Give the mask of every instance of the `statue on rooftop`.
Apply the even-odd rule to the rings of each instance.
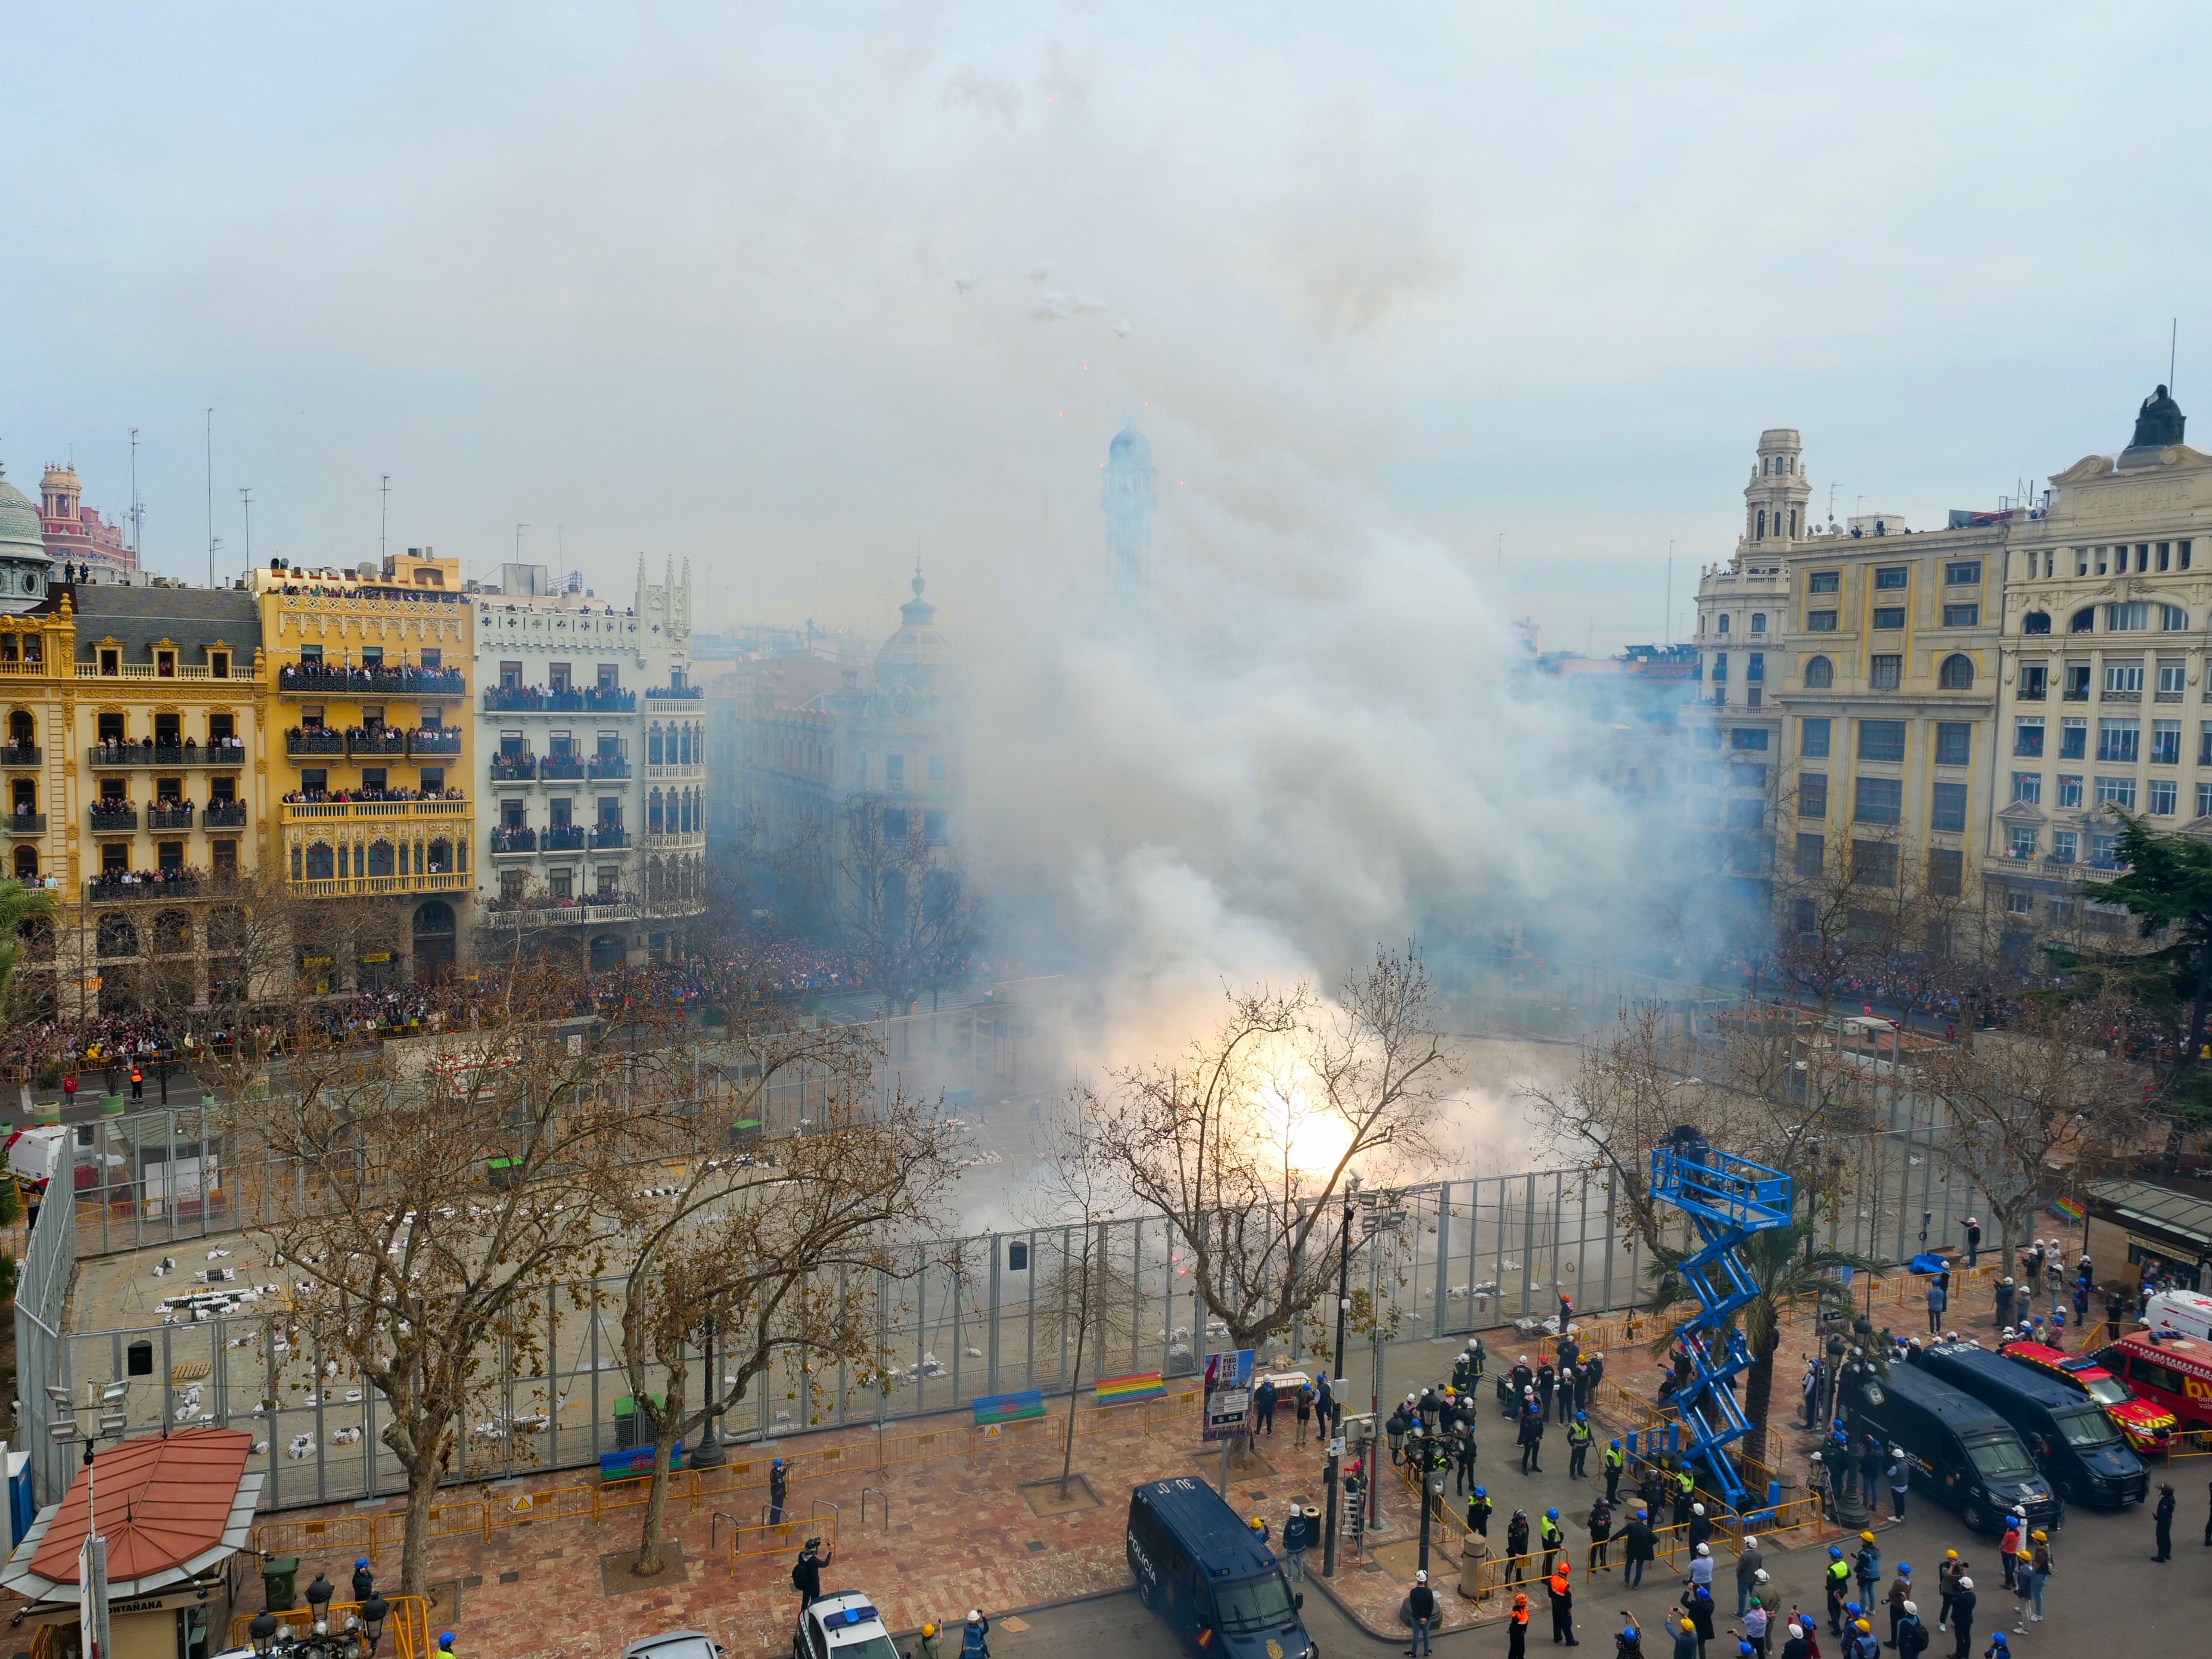
[[[2162,447],[2182,443],[2186,418],[2163,384],[2158,386],[2153,396],[2142,401],[2136,419],[2130,447]]]

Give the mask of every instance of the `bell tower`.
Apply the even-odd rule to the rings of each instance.
[[[1802,539],[1807,534],[1806,510],[1809,498],[1809,485],[1802,471],[1801,434],[1795,428],[1772,428],[1763,431],[1759,441],[1756,461],[1746,490],[1747,509],[1742,548],[1750,550]]]

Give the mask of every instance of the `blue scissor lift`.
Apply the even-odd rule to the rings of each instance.
[[[1791,1176],[1711,1147],[1694,1130],[1682,1128],[1651,1153],[1653,1194],[1686,1211],[1705,1244],[1679,1268],[1700,1302],[1700,1311],[1677,1328],[1692,1359],[1693,1376],[1668,1402],[1679,1411],[1687,1435],[1682,1455],[1702,1462],[1716,1490],[1733,1510],[1742,1510],[1746,1494],[1724,1449],[1749,1430],[1741,1406],[1723,1383],[1751,1362],[1742,1334],[1727,1322],[1756,1296],[1737,1250],[1753,1233],[1789,1224],[1793,1209]]]

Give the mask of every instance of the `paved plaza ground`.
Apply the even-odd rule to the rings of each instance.
[[[930,1420],[951,1453],[876,1470],[871,1430],[790,1437],[780,1449],[805,1461],[790,1497],[801,1522],[788,1539],[751,1534],[733,1563],[728,1516],[757,1522],[762,1495],[756,1488],[671,1509],[672,1565],[649,1582],[629,1574],[638,1511],[580,1519],[539,1519],[546,1503],[518,1515],[514,1499],[564,1476],[484,1489],[486,1504],[513,1523],[434,1541],[433,1627],[456,1629],[467,1654],[550,1659],[611,1658],[639,1636],[679,1626],[707,1631],[740,1659],[787,1651],[795,1599],[787,1582],[795,1545],[811,1527],[836,1528],[839,1548],[824,1582],[867,1591],[902,1633],[930,1619],[954,1625],[969,1607],[1032,1612],[993,1642],[1002,1659],[1024,1659],[1055,1630],[1107,1652],[1167,1653],[1173,1639],[1124,1598],[1123,1522],[1133,1485],[1169,1477],[1215,1480],[1219,1456],[1196,1440],[1193,1414],[1171,1403],[1100,1425],[1087,1414],[1073,1460],[1081,1481],[1071,1506],[1057,1502],[1058,1418],[1012,1440],[979,1441],[963,1413]],[[2124,1632],[2129,1654],[2201,1652],[2212,1620],[2212,1551],[2202,1544],[2212,1457],[2174,1465],[2183,1506],[2173,1565],[2153,1565],[2148,1514],[2072,1511],[2057,1542],[2059,1569],[2045,1600],[2051,1619],[2014,1638],[2018,1651],[2059,1653]],[[1308,1607],[1325,1649],[1376,1645],[1389,1635],[1415,1563],[1411,1498],[1386,1482],[1382,1528],[1363,1559],[1345,1552],[1333,1582],[1321,1583],[1319,1551],[1309,1555]],[[1569,1480],[1559,1435],[1547,1440],[1543,1473],[1522,1475],[1502,1419],[1485,1416],[1479,1472],[1498,1510],[1491,1536],[1502,1546],[1506,1516],[1559,1506],[1578,1562],[1595,1482]],[[1886,1565],[1909,1559],[1925,1583],[1947,1547],[1985,1566],[1975,1659],[1998,1622],[2014,1624],[1990,1540],[1970,1538],[1949,1513],[1923,1501],[1877,1526]],[[1229,1484],[1231,1504],[1279,1524],[1291,1502],[1322,1501],[1321,1445],[1294,1445],[1286,1415]],[[1681,1581],[1662,1563],[1632,1592],[1614,1574],[1577,1580],[1577,1617],[1582,1639],[1607,1643],[1625,1613],[1652,1630]],[[1445,1615],[1437,1645],[1456,1654],[1504,1645],[1503,1597],[1475,1607],[1456,1595],[1458,1560],[1440,1540],[1431,1561]],[[356,1550],[337,1531],[389,1504],[287,1514],[284,1523],[334,1522],[320,1550],[301,1531],[287,1534],[303,1556],[302,1583],[319,1567],[343,1583]],[[1817,1607],[1826,1534],[1804,1534],[1766,1554],[1784,1601]],[[1459,1341],[1394,1346],[1390,1374],[1411,1382],[1447,1368]],[[1634,1348],[1608,1355],[1609,1372],[1646,1387],[1655,1364]],[[1970,1291],[1953,1311],[1962,1328],[1986,1316],[1986,1302]],[[1723,1630],[1733,1608],[1733,1559],[1722,1549]],[[1531,1641],[1548,1644],[1549,1612],[1538,1595]],[[1794,1329],[1784,1350],[1786,1374],[1809,1334]],[[397,1551],[384,1549],[377,1566],[388,1584],[397,1574]],[[1088,1596],[1082,1607],[1035,1612]],[[1794,1435],[1784,1456],[1802,1455]]]

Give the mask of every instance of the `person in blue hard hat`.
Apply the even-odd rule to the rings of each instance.
[[[374,1595],[374,1578],[368,1557],[361,1557],[356,1559],[351,1582],[352,1599],[356,1602],[366,1602]]]
[[[455,1650],[456,1635],[454,1632],[448,1630],[441,1632],[438,1640],[439,1651],[442,1655],[449,1655],[453,1653]]]
[[[1571,1479],[1587,1479],[1586,1459],[1594,1438],[1594,1431],[1588,1422],[1587,1413],[1577,1412],[1568,1431],[1570,1451],[1569,1475]]]
[[[1625,1468],[1626,1457],[1622,1440],[1616,1438],[1611,1441],[1601,1460],[1606,1484],[1606,1501],[1609,1506],[1619,1506],[1619,1487]]]

